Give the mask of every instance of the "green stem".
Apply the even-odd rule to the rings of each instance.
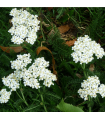
[[[40,94],[43,105],[46,112],[47,112],[46,105],[45,107],[43,96],[40,92],[40,89],[38,89],[38,90]]]
[[[23,100],[20,95],[19,95],[17,91],[16,92],[17,94],[20,98],[21,99]]]
[[[25,99],[24,95],[21,89],[20,89],[23,99],[26,105],[28,106],[28,104]]]
[[[91,97],[89,95],[89,103],[91,101]],[[91,106],[89,106],[89,112],[91,112]]]
[[[18,93],[17,90],[16,92],[20,99],[22,99],[24,101]]]
[[[87,75],[85,71],[85,63],[83,63],[82,67],[85,78],[87,79]]]
[[[42,102],[44,102],[42,94],[41,95]],[[44,104],[44,108],[47,113],[47,110]]]
[[[17,90],[16,92],[20,99],[24,101],[24,103],[28,106],[27,102],[23,99],[21,97],[18,93]]]
[[[85,78],[87,78],[86,72],[84,71],[83,70]]]
[[[99,104],[100,105],[101,105],[99,100],[97,95],[96,99],[98,100]]]

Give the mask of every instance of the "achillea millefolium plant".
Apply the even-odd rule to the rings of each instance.
[[[23,47],[24,50],[17,53],[11,52],[9,54],[0,50],[1,55],[0,56],[0,80],[1,78],[0,85],[0,111],[17,111],[21,112],[24,111],[37,112],[41,111],[52,112],[57,112],[61,111],[68,112],[84,112],[105,111],[104,105],[105,103],[104,101],[105,97],[104,67],[105,61],[104,63],[105,54],[104,50],[99,43],[94,40],[94,36],[91,31],[90,35],[92,39],[88,36],[88,28],[86,35],[82,35],[78,37],[73,46],[70,47],[66,45],[64,41],[61,37],[59,32],[56,27],[51,24],[49,20],[52,20],[47,16],[56,16],[53,14],[58,14],[56,18],[58,22],[67,22],[70,18],[71,14],[71,21],[75,22],[76,27],[79,29],[86,16],[82,16],[81,10],[86,8],[54,8],[53,11],[57,9],[57,11],[52,14],[49,11],[45,16],[42,8],[28,8],[24,9],[18,8],[8,8],[8,19],[11,17],[11,21],[12,27],[9,23],[6,27],[4,22],[1,28],[5,30],[4,34],[8,35],[7,41],[9,42],[6,45],[6,39],[4,42],[0,42],[1,45],[5,45],[9,46],[12,43],[14,47],[18,45],[19,46]],[[51,54],[47,51],[42,50],[38,56],[36,52],[39,45],[41,48],[42,44],[51,51],[54,58],[56,64],[51,66],[52,63]],[[48,22],[52,25],[46,29],[53,29],[56,31],[51,35],[47,37],[44,26],[42,24],[43,21]],[[89,67],[92,63],[96,66],[94,71],[90,71]],[[57,72],[56,74],[52,73],[52,68],[55,67]],[[92,16],[92,9],[87,8],[90,12],[90,19]],[[93,33],[96,35],[100,36],[101,32],[100,30],[99,33]],[[1,40],[5,38],[3,34],[2,35]],[[78,20],[82,21],[79,25]],[[100,9],[93,8],[97,11]],[[66,12],[69,14],[65,15],[65,13]],[[89,25],[92,26],[93,22]],[[39,37],[40,34],[43,37]],[[77,14],[75,17],[75,12]],[[79,30],[79,35],[81,32]],[[95,20],[95,14],[94,17]]]

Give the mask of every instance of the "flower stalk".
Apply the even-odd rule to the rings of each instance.
[[[25,99],[24,95],[22,91],[22,89],[20,89],[23,99],[26,105],[28,106],[28,104]]]
[[[45,107],[43,96],[40,91],[40,89],[38,89],[39,93],[40,93],[41,99],[43,104],[42,104],[44,108],[45,112],[47,112],[46,105]]]
[[[28,107],[28,104],[25,99],[23,94],[22,93],[23,100],[21,97],[18,93],[17,90],[16,92],[20,99],[24,101],[24,102]],[[20,89],[20,91],[21,91],[21,90]]]
[[[91,98],[89,94],[89,103],[91,102]],[[89,105],[89,112],[91,112],[91,106]]]

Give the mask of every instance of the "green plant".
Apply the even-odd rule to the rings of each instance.
[[[104,39],[105,38],[104,33],[104,21],[105,19],[104,8],[78,7],[63,7],[59,8],[54,6],[49,12],[48,8],[30,7],[22,8],[28,11],[29,13],[34,15],[38,15],[39,24],[40,28],[37,33],[37,38],[33,45],[26,42],[19,45],[14,45],[11,41],[12,36],[8,31],[12,26],[10,19],[13,19],[9,14],[13,8],[5,8],[1,7],[0,10],[0,46],[7,47],[11,46],[16,47],[21,46],[24,50],[17,53],[13,52],[13,50],[7,53],[0,49],[0,91],[5,88],[8,92],[12,89],[7,86],[9,85],[4,85],[3,80],[4,78],[8,78],[8,76],[12,73],[14,74],[15,69],[11,67],[11,61],[16,60],[18,55],[30,54],[32,61],[27,66],[24,72],[28,74],[28,70],[32,65],[36,59],[40,57],[40,58],[44,57],[47,62],[48,60],[50,64],[47,69],[52,72],[53,67],[55,67],[57,80],[51,87],[47,87],[43,85],[43,81],[40,81],[40,86],[44,86],[37,89],[33,89],[29,86],[24,86],[27,75],[23,75],[21,80],[19,83],[19,87],[16,91],[12,91],[12,93],[8,102],[3,104],[0,103],[0,111],[3,112],[46,112],[44,111],[51,112],[57,112],[61,111],[70,112],[78,112],[76,111],[87,112],[89,111],[94,112],[105,112],[105,98],[102,98],[103,95],[101,89],[105,90],[104,89],[104,85],[98,86],[100,89],[100,93],[98,93],[96,98],[91,97],[87,96],[88,100],[84,101],[78,93],[78,91],[81,87],[81,84],[83,84],[83,80],[87,80],[89,76],[98,76],[101,84],[105,84],[104,76],[105,72],[105,55],[103,57],[97,52],[97,55],[98,56],[93,55],[94,59],[91,61],[88,60],[87,63],[83,63],[83,60],[74,59],[72,52],[74,52],[73,47],[66,45],[66,41],[64,41],[62,37],[61,39],[62,33],[59,32],[57,27],[64,25],[74,25],[77,29],[77,32],[75,38],[79,36],[89,35],[95,42],[100,43],[100,46],[104,47],[105,42]],[[37,56],[37,49],[43,47],[48,48],[51,52],[55,61],[55,65],[52,61],[51,53],[49,55],[49,51],[43,50]],[[66,36],[72,32],[73,32],[70,26],[70,30],[62,34]],[[91,71],[90,67],[92,64],[95,66],[93,71]],[[91,55],[87,53],[92,49],[88,49],[84,54]],[[31,76],[35,72],[35,68],[32,73],[28,76]],[[103,58],[100,59],[97,60],[97,56]],[[40,77],[38,75],[37,80],[39,81]],[[76,49],[81,44],[79,43]],[[76,51],[79,51],[82,46]],[[103,53],[97,48],[100,52],[99,53]],[[17,8],[19,11],[21,8]],[[29,81],[32,81],[31,77]],[[20,73],[17,78],[18,80]],[[87,57],[88,58],[91,56]]]

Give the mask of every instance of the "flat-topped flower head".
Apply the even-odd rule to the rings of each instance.
[[[79,94],[81,98],[85,99],[83,100],[88,100],[88,95],[90,95],[92,97],[96,98],[97,95],[95,94],[99,93],[98,88],[100,84],[99,78],[96,76],[89,76],[87,80],[83,80],[83,83],[81,83],[82,90],[81,87],[78,91]]]
[[[30,59],[30,53],[22,55],[17,55],[17,59],[13,61],[9,61],[11,62],[11,68],[14,69],[18,70],[21,69],[25,68],[30,62],[31,64],[32,59]]]
[[[102,97],[103,99],[105,96],[105,85],[103,84],[101,84],[99,88],[99,93]]]
[[[49,66],[49,62],[44,59],[44,57],[38,58],[35,59],[32,65],[28,68],[27,67],[28,64],[31,63],[32,59],[30,58],[30,54],[28,53],[29,54],[17,55],[17,59],[13,61],[9,61],[11,62],[11,65],[12,69],[17,69],[14,72],[14,73],[9,74],[6,78],[5,75],[2,79],[3,84],[10,89],[10,92],[9,93],[2,89],[1,93],[0,94],[1,95],[0,99],[0,103],[4,103],[8,102],[9,97],[12,91],[16,91],[19,87],[20,89],[20,81],[23,80],[23,82],[24,86],[28,86],[32,88],[38,89],[44,85],[44,86],[49,87],[55,84],[52,82],[57,80],[56,75],[55,76],[52,72],[45,67],[48,67]]]
[[[96,43],[96,42],[91,40],[88,35],[85,35],[85,37],[78,37],[76,42],[75,40],[74,47],[73,45],[72,50],[74,50],[74,52],[70,55],[73,57],[73,61],[75,61],[75,63],[80,62],[80,64],[85,63],[86,63],[86,64],[90,62],[94,59],[93,54],[96,54],[94,55],[98,58],[96,59],[102,58],[105,54],[104,50],[105,49],[101,48],[100,44]]]
[[[4,85],[11,89],[11,91],[16,91],[16,89],[20,88],[20,83],[19,83],[22,78],[21,71],[17,71],[19,70],[15,71],[13,71],[15,72],[10,74],[6,77],[2,78],[2,81]]]
[[[24,86],[29,86],[33,88],[36,88],[37,89],[41,87],[40,85],[40,81],[43,81],[43,85],[47,86],[45,87],[50,87],[50,86],[55,84],[52,82],[57,80],[56,75],[55,76],[52,72],[45,67],[48,67],[49,66],[49,62],[44,59],[44,57],[38,58],[35,59],[33,63],[28,69],[26,68],[29,63],[31,63],[32,59],[30,58],[30,54],[28,53],[29,54],[17,55],[17,59],[13,61],[9,61],[11,62],[11,67],[12,69],[16,69],[17,70],[13,72],[15,73],[11,73],[9,76],[2,78],[2,80],[3,84],[11,89],[11,91],[16,91],[17,87],[18,89],[20,84],[19,85],[20,80],[24,79],[23,80]]]
[[[35,59],[34,63],[27,69],[29,70],[25,70],[23,77],[24,85],[25,86],[30,86],[30,87],[38,89],[39,88],[43,86],[40,86],[40,81],[43,81],[43,85],[47,86],[45,87],[50,87],[50,86],[55,84],[52,82],[57,80],[56,75],[55,76],[52,72],[51,74],[51,71],[46,68],[47,67],[49,66],[49,62],[45,61],[44,57],[39,58]]]
[[[11,92],[12,91],[8,92],[5,90],[7,89],[2,89],[0,92],[0,103],[7,103],[10,98]]]
[[[26,41],[31,44],[33,45],[37,38],[37,34],[36,34],[40,27],[40,26],[37,25],[41,22],[36,18],[39,16],[35,15],[31,15],[28,11],[22,9],[18,10],[16,9],[18,8],[15,8],[11,10],[10,15],[14,17],[12,19],[11,21],[13,25],[8,31],[13,36],[11,40],[11,42],[13,42],[15,44],[21,44],[25,41]]]

